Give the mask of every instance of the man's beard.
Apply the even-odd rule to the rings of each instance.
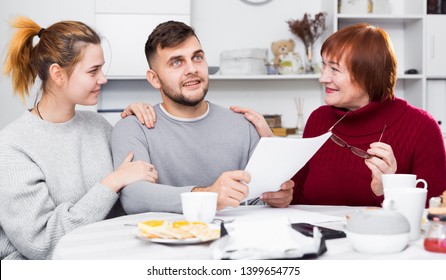
[[[192,107],[197,105],[204,100],[205,97],[208,91],[208,86],[207,84],[205,88],[203,88],[203,93],[201,96],[197,96],[195,99],[191,99],[187,97],[182,94],[177,92],[171,88],[167,86],[160,79],[161,88],[166,97],[178,104],[180,104],[185,106]]]

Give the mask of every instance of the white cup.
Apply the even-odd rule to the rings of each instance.
[[[214,219],[216,213],[217,205],[217,200],[218,194],[214,192],[188,192],[186,193],[182,193],[181,196],[183,214],[188,221],[200,221],[208,223]]]
[[[414,188],[416,187],[418,183],[423,183],[424,187],[424,189],[427,189],[427,183],[425,180],[421,179],[416,180],[416,175],[412,174],[383,174],[382,176],[382,180],[384,192],[384,196],[386,192],[386,189],[393,188],[401,188],[399,187],[408,188]]]
[[[393,188],[387,189],[385,195],[385,199],[383,203],[383,208],[387,209],[394,210],[404,215],[408,221],[410,225],[410,231],[409,236],[410,240],[417,240],[420,236],[422,217],[425,207],[427,195],[427,190],[420,188],[414,188],[400,187],[398,188]]]

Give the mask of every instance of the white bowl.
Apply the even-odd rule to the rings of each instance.
[[[403,250],[407,247],[409,240],[409,233],[391,234],[373,234],[355,233],[347,231],[347,237],[351,244],[354,249],[359,252],[373,254],[386,254],[395,253],[399,252]]]
[[[355,250],[359,252],[375,254],[395,253],[404,250],[408,244],[409,240],[409,236],[410,226],[406,218],[401,214],[392,210],[381,210],[364,210],[350,213],[349,218],[346,225],[347,237]]]

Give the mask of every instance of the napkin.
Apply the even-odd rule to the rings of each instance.
[[[291,228],[290,221],[286,218],[275,219],[264,219],[261,221],[250,221],[234,222],[225,226],[228,234],[212,244],[212,253],[214,259],[292,259],[301,258],[309,254],[314,254],[318,255],[320,250],[322,237],[321,233],[315,227],[314,237],[308,237]]]

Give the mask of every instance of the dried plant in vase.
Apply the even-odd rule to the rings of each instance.
[[[309,73],[314,73],[314,69],[312,65],[313,53],[313,48],[315,43],[326,29],[326,19],[327,13],[323,12],[318,12],[320,13],[316,14],[314,19],[311,18],[311,15],[305,13],[302,20],[288,20],[287,22],[289,26],[291,32],[295,35],[300,38],[304,45],[307,59],[306,72]]]

